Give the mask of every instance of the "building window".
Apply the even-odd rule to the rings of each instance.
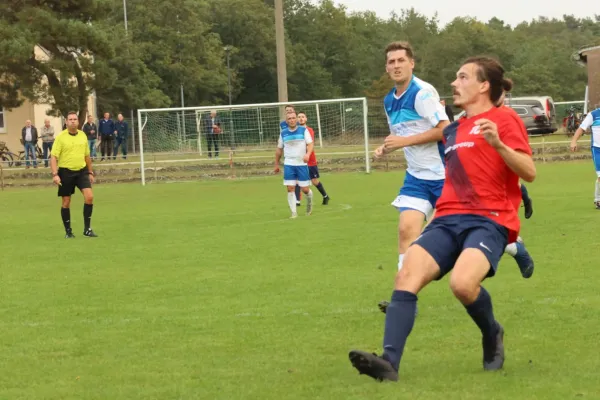
[[[5,121],[4,114],[4,110],[1,106],[0,109],[0,133],[6,133]]]

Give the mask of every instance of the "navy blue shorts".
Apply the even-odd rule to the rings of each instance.
[[[320,177],[319,173],[318,166],[308,166],[309,171],[309,175],[311,179],[316,179]]]
[[[451,215],[434,218],[421,235],[413,244],[417,244],[422,247],[432,256],[439,266],[441,273],[438,280],[452,270],[462,251],[468,248],[480,249],[486,255],[491,267],[487,276],[490,277],[495,275],[500,260],[508,243],[508,230],[490,219],[482,216],[467,214],[461,215]]]

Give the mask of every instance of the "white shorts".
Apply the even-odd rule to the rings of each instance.
[[[310,179],[309,175],[308,166],[304,165],[302,166],[298,166],[284,165],[284,180],[283,184],[286,186],[293,186],[308,187],[310,184]]]
[[[434,208],[428,200],[403,195],[399,195],[391,204],[393,206],[400,212],[407,210],[413,210],[418,211],[424,214],[427,221],[429,221],[433,215]]]
[[[405,179],[397,197],[391,204],[401,212],[407,210],[414,210],[422,212],[425,216],[426,220],[430,220],[433,214],[437,201],[441,194],[444,183],[444,180],[425,180],[416,178],[410,174],[406,173]]]

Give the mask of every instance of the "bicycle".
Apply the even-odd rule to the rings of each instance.
[[[565,119],[566,128],[567,132],[567,136],[571,136],[574,134],[582,120],[581,118],[582,114],[582,110],[580,107],[572,106],[567,109],[567,115]]]
[[[20,164],[19,159],[19,155],[12,152],[10,150],[6,145],[6,142],[1,142],[0,140],[0,162],[10,167],[15,166],[19,166]]]

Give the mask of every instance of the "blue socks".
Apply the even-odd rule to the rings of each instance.
[[[525,202],[529,202],[530,200],[528,193],[528,191],[525,185],[521,184],[521,188],[520,186],[522,196],[522,200]]]
[[[417,296],[407,291],[403,291],[395,290],[392,295],[391,301],[386,311],[385,329],[383,346],[384,350],[382,357],[391,363],[394,368],[398,371],[400,362],[407,339],[413,327],[416,315],[417,301]]]
[[[494,316],[491,298],[488,292],[481,286],[480,292],[476,300],[472,304],[465,306],[468,313],[481,331],[483,336],[487,338],[495,336],[497,333],[498,326]]]

